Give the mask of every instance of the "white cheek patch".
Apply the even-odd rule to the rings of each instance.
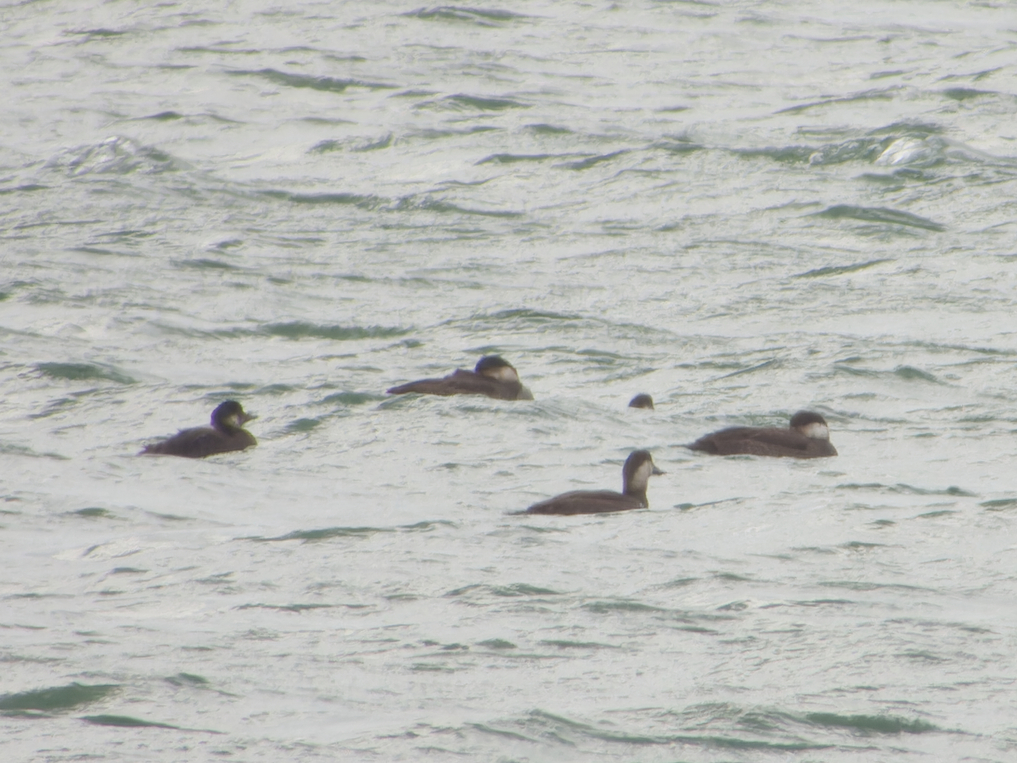
[[[808,438],[820,440],[829,440],[829,427],[819,422],[814,422],[804,426],[799,430]]]
[[[645,461],[637,468],[632,481],[634,486],[645,487],[648,483],[649,478],[653,472],[653,465],[651,461]]]
[[[517,374],[513,368],[507,366],[504,366],[493,369],[484,375],[502,382],[514,383],[519,381]]]

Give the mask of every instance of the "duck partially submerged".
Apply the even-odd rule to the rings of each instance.
[[[630,401],[627,407],[645,409],[654,409],[654,403],[652,398],[649,394],[643,393],[638,393]]]
[[[458,369],[443,378],[418,380],[387,389],[387,393],[394,395],[412,393],[427,394],[443,396],[462,395],[484,395],[492,398],[506,400],[533,400],[533,394],[521,383],[516,369],[500,356],[491,355],[482,357],[477,363],[473,371]]]
[[[799,411],[791,417],[789,428],[737,427],[724,429],[704,436],[687,446],[693,450],[718,455],[746,454],[771,457],[812,458],[830,457],[839,455],[829,439],[829,427],[822,415],[809,411]]]
[[[201,458],[220,453],[239,451],[256,445],[257,441],[253,435],[243,428],[244,424],[256,417],[245,412],[238,401],[228,400],[217,406],[211,414],[211,426],[186,429],[167,439],[145,447],[141,454],[156,455],[168,455],[192,458]]]
[[[647,450],[636,450],[629,455],[623,467],[623,493],[607,490],[594,491],[584,490],[568,492],[532,505],[522,513],[531,514],[573,515],[615,512],[648,507],[647,490],[649,476],[665,474],[653,462],[651,455]]]

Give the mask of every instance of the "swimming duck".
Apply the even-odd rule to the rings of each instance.
[[[734,427],[721,430],[704,436],[687,446],[691,449],[717,455],[748,454],[773,457],[812,458],[831,457],[839,454],[829,440],[829,427],[822,415],[809,411],[799,411],[791,418],[789,428]]]
[[[211,414],[211,426],[186,429],[165,440],[148,446],[143,450],[141,454],[168,455],[192,458],[200,458],[220,453],[243,450],[257,444],[256,438],[243,428],[243,424],[257,417],[245,413],[240,403],[229,399],[217,406]]]
[[[520,381],[517,371],[509,363],[499,356],[483,356],[476,364],[474,371],[458,369],[451,374],[439,379],[425,379],[411,382],[387,389],[387,393],[395,395],[399,394],[416,393],[446,396],[465,394],[484,395],[492,398],[506,400],[533,400],[533,395]]]
[[[654,409],[654,405],[652,397],[649,394],[641,393],[634,396],[628,405],[628,407],[645,409]]]
[[[635,450],[628,457],[623,467],[623,493],[606,490],[595,491],[583,490],[568,492],[532,505],[523,513],[532,514],[545,514],[568,515],[614,512],[649,507],[646,493],[649,476],[665,474],[653,463],[651,455],[647,450]]]

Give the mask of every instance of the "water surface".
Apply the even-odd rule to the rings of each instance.
[[[525,3],[435,7],[398,3],[82,5],[56,0],[7,6],[0,52],[6,128],[0,151],[0,541],[6,563],[0,579],[0,749],[5,760],[574,760],[705,761],[1010,760],[1017,749],[1014,649],[1017,639],[1015,336],[1017,25],[1006,3]],[[734,424],[780,426],[801,407],[822,412],[841,456],[809,462],[697,455],[681,447],[707,431]],[[520,517],[511,513],[566,489],[619,488],[621,463],[642,446],[668,474],[650,482],[650,510],[593,517]],[[198,461],[136,457],[143,445],[206,419],[228,397],[256,413],[257,449]],[[489,352],[512,361],[537,399],[385,397],[386,387],[472,365]],[[653,394],[656,411],[627,409],[635,392]]]

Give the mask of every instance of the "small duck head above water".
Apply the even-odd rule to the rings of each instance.
[[[631,453],[623,466],[623,494],[640,498],[644,506],[648,506],[646,493],[650,476],[665,474],[654,463],[649,450],[641,449]]]
[[[628,405],[631,408],[647,409],[654,410],[654,403],[652,398],[649,394],[643,393],[639,393],[632,398]]]
[[[520,381],[518,374],[515,368],[500,356],[494,355],[488,355],[480,358],[475,366],[474,373],[504,383],[519,383]]]
[[[230,433],[242,428],[244,424],[257,418],[257,416],[245,412],[241,404],[234,400],[227,400],[217,406],[211,414],[211,425],[214,429],[226,433]]]
[[[827,422],[823,416],[815,412],[809,411],[798,411],[792,417],[790,421],[789,428],[797,431],[803,435],[812,439],[818,440],[829,441],[830,437],[829,427]]]

